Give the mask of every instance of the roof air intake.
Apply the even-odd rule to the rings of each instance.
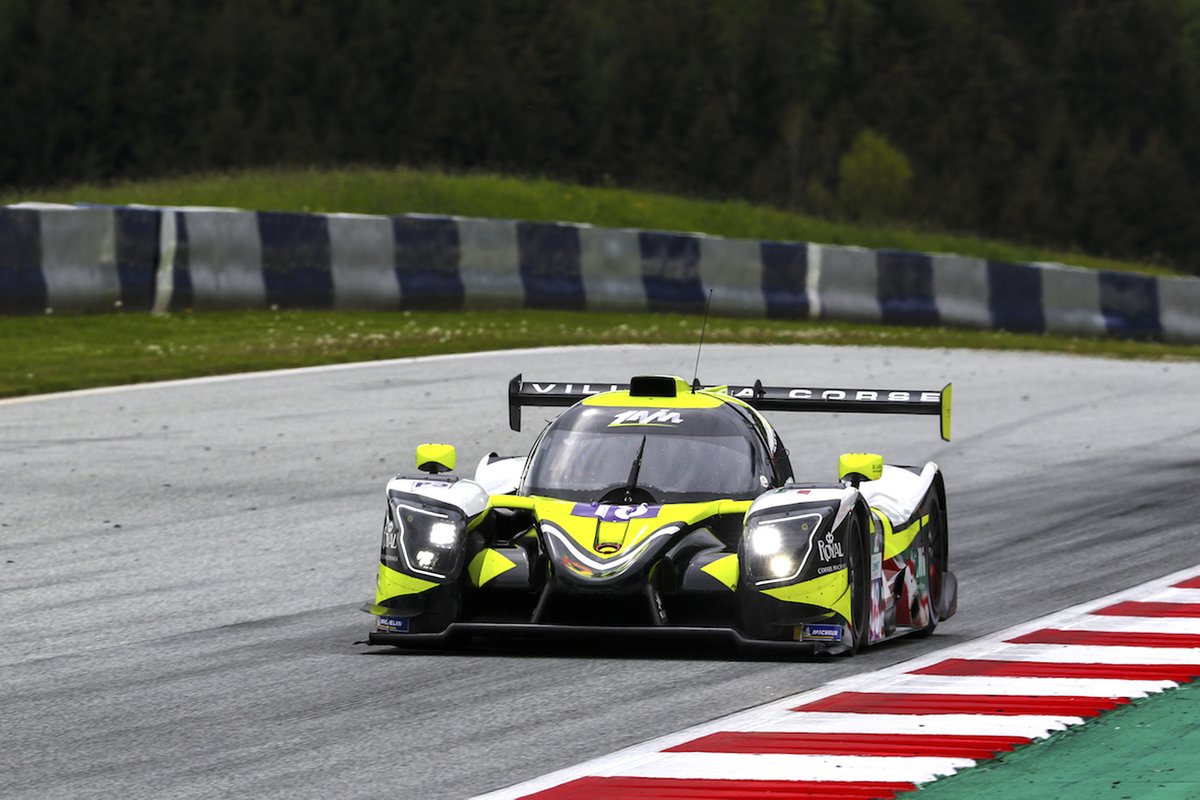
[[[629,391],[629,395],[635,397],[677,397],[677,391],[676,378],[669,376],[636,376],[631,379]]]

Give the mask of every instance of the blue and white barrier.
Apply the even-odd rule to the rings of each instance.
[[[1042,263],[1016,264],[960,256],[804,243],[739,240],[696,234],[597,228],[586,225],[420,215],[382,216],[241,211],[228,209],[52,206],[33,204],[0,208],[0,313],[247,308],[303,308],[424,309],[525,308],[702,312],[710,288],[714,313],[737,316],[852,320],[904,325],[943,325],[1022,332],[1200,342],[1200,279],[1089,270]]]
[[[156,209],[124,208],[92,208],[0,207],[0,313],[39,313],[55,307],[73,311],[98,311],[114,309],[151,310],[153,302],[159,249],[160,211]]]

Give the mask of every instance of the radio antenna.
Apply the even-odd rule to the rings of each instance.
[[[711,304],[713,289],[710,288],[706,299],[704,320],[703,321],[697,353],[693,379],[692,384],[692,393],[696,392],[698,388],[698,370],[705,332]]]

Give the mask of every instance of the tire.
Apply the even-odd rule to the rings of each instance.
[[[851,593],[850,605],[851,609],[851,628],[853,636],[853,645],[843,652],[848,656],[857,653],[864,643],[869,633],[870,595],[870,570],[866,550],[866,542],[861,530],[859,514],[855,513],[847,519],[845,540],[848,550],[847,565],[849,589]]]
[[[927,571],[926,577],[930,596],[930,622],[913,635],[923,639],[933,634],[939,622],[939,609],[942,598],[942,575],[947,571],[948,553],[948,539],[946,522],[939,499],[935,492],[930,512],[930,521],[923,536]]]

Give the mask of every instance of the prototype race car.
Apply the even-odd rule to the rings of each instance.
[[[819,411],[939,415],[943,439],[949,440],[951,390],[913,391],[747,386],[702,387],[671,376],[634,377],[628,384],[573,384],[524,382],[519,374],[509,385],[510,426],[519,431],[522,406],[569,407],[541,432],[528,457],[486,456],[471,479],[452,476],[456,458],[451,445],[423,444],[416,449],[417,466],[425,475],[393,478],[388,484],[375,601],[363,608],[377,618],[369,644],[405,646],[462,642],[473,636],[601,635],[611,633],[726,637],[744,646],[789,644],[809,652],[853,654],[861,647],[908,634],[927,635],[956,611],[957,582],[949,567],[944,478],[934,462],[918,467],[885,465],[878,454],[843,454],[837,482],[795,483],[786,448],[760,411]]]

